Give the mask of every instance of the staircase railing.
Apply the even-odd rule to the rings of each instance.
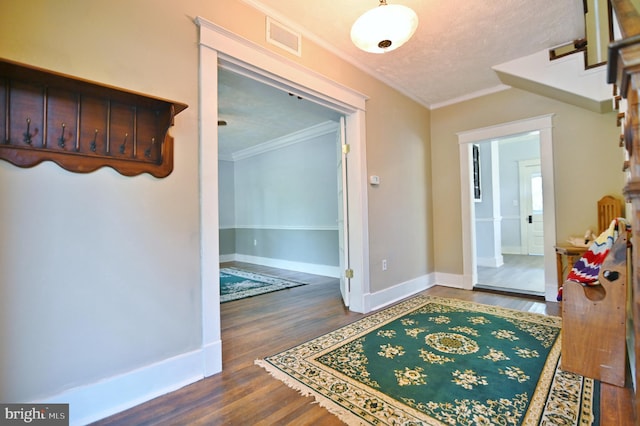
[[[585,38],[575,40],[569,43],[550,49],[549,54],[550,61],[572,54],[583,52],[585,63],[585,69],[601,66],[607,64],[607,49],[610,42],[614,39],[613,28],[613,17],[611,5],[608,0],[583,0],[583,4],[585,20]]]

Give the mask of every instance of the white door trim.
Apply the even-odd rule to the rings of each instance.
[[[459,145],[461,188],[462,235],[463,251],[463,288],[471,290],[477,280],[475,244],[474,207],[471,188],[473,184],[470,171],[472,164],[471,144],[512,135],[534,131],[540,131],[541,165],[543,178],[544,220],[545,296],[547,301],[556,301],[557,285],[554,244],[556,236],[554,174],[553,167],[552,120],[553,114],[540,116],[457,133]]]
[[[194,21],[199,28],[199,124],[200,168],[199,173],[200,195],[201,278],[202,300],[202,345],[204,349],[203,364],[204,375],[209,376],[222,370],[219,283],[218,194],[217,73],[219,60],[264,82],[288,89],[293,93],[304,94],[305,98],[344,113],[347,118],[347,140],[351,147],[349,169],[349,209],[351,261],[354,277],[351,282],[350,309],[357,312],[367,312],[364,295],[369,293],[368,237],[365,136],[365,104],[367,97],[237,35],[198,16]]]
[[[339,128],[337,134],[337,168],[336,172],[339,185],[338,198],[338,207],[339,205],[338,218],[339,252],[339,265],[340,289],[345,307],[349,307],[350,303],[350,279],[346,270],[350,268],[349,254],[349,234],[348,211],[348,179],[347,175],[348,165],[348,150],[344,149],[346,145],[346,123],[343,115],[340,119]]]

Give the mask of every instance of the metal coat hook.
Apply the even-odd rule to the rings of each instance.
[[[90,149],[92,152],[96,152],[97,146],[97,141],[98,129],[95,129],[94,135],[94,139],[93,140],[90,144]]]
[[[66,147],[65,146],[65,131],[66,127],[65,123],[62,123],[62,129],[60,137],[58,139],[58,145],[62,148]]]
[[[128,136],[128,133],[126,133],[124,139],[123,143],[120,146],[119,150],[120,154],[124,154],[125,153],[125,149]]]
[[[154,136],[151,140],[151,144],[145,151],[144,155],[149,158],[151,157],[151,149],[155,144],[155,138]]]
[[[30,127],[31,119],[29,118],[26,119],[27,127],[26,131],[27,132],[23,133],[23,142],[24,142],[30,145],[32,144],[32,137],[33,137],[35,133],[33,134],[30,133]]]

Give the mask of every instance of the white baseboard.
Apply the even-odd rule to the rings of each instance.
[[[105,379],[95,383],[70,389],[59,394],[48,397],[38,402],[45,403],[69,403],[70,425],[85,425],[125,410],[165,394],[176,390],[202,379],[207,375],[211,375],[216,365],[222,365],[220,348],[222,342],[217,342],[204,349],[197,350],[179,355],[123,374]],[[210,366],[209,371],[205,371],[205,366]],[[212,357],[217,359],[207,359]]]
[[[222,371],[222,340],[218,340],[204,346],[202,350],[202,357],[203,373],[205,377],[209,377]]]
[[[224,255],[220,256],[220,262],[234,261],[251,263],[259,265],[266,266],[300,272],[318,275],[337,278],[341,276],[340,268],[336,266],[314,264],[290,261],[279,259],[268,258],[253,256],[238,254],[234,254],[230,255]]]
[[[454,288],[467,289],[471,289],[465,284],[465,280],[463,275],[443,273],[435,272],[435,284]]]
[[[491,257],[478,257],[477,260],[477,266],[490,267],[497,268],[503,265],[504,265],[504,259],[502,255],[497,255],[499,256]]]
[[[365,312],[380,309],[425,290],[435,285],[433,273],[431,273],[396,285],[378,292],[365,295],[364,300],[365,298],[364,304],[366,308]]]

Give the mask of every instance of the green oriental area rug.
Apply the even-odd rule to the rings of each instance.
[[[285,351],[255,362],[274,376],[306,396],[314,396],[317,402],[348,424],[408,425],[599,425],[599,382],[560,370],[561,318],[524,312],[458,300],[427,296],[417,296],[344,327]]]
[[[293,281],[267,275],[242,270],[235,268],[220,268],[220,292],[221,302],[226,302],[294,287],[306,285],[307,283]]]

